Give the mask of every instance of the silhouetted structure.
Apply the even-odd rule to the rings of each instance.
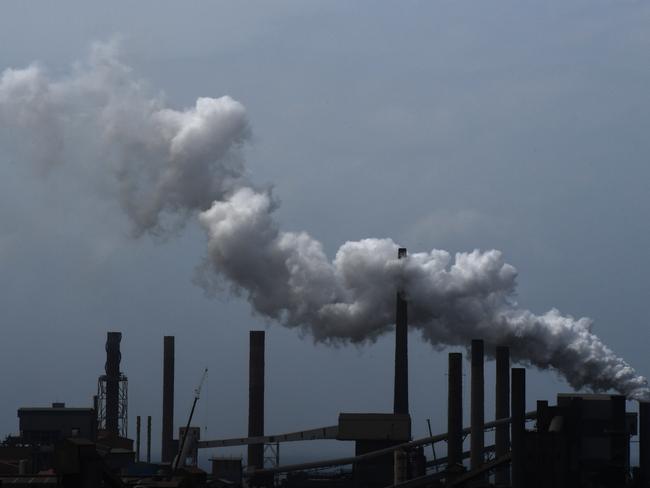
[[[639,432],[640,436],[639,449],[639,470],[640,480],[643,486],[650,486],[650,402],[646,401],[639,402]]]
[[[95,411],[91,408],[67,408],[64,403],[53,403],[51,407],[39,408],[18,408],[19,427],[22,441],[31,444],[54,444],[68,437],[82,437],[93,440],[96,438]]]
[[[511,399],[511,413],[512,417],[511,426],[512,458],[512,488],[526,488],[525,470],[526,468],[525,461],[526,457],[525,452],[525,408],[526,396],[525,369],[521,368],[513,368],[511,379],[512,394]]]
[[[264,436],[264,384],[265,362],[264,354],[265,342],[265,331],[250,331],[249,370],[249,400],[248,437]],[[254,444],[248,446],[248,466],[259,468],[263,467],[263,444]]]
[[[477,469],[483,464],[484,454],[484,366],[484,345],[482,340],[472,340],[471,345],[471,397],[470,414],[471,418],[470,423],[471,428],[470,447],[470,463],[471,469]]]
[[[395,347],[394,396],[394,414],[409,414],[408,387],[408,330],[407,303],[402,291],[398,290],[396,294],[396,324]],[[398,259],[404,259],[407,257],[407,250],[401,247],[398,251]]]
[[[462,391],[462,353],[449,353],[448,359],[449,363],[448,368],[448,438],[447,442],[448,460],[449,469],[462,464],[463,442],[462,430],[463,426]]]
[[[163,394],[162,417],[162,438],[161,459],[163,463],[171,463],[175,455],[174,442],[173,436],[174,428],[173,422],[174,416],[174,382],[175,340],[173,336],[164,336],[163,366]]]
[[[98,380],[97,409],[98,430],[102,430],[105,435],[115,438],[122,437],[126,438],[128,434],[128,379],[120,370],[121,355],[120,346],[122,336],[121,332],[107,332],[105,374],[100,376]]]
[[[509,347],[500,346],[496,348],[496,372],[495,395],[495,419],[510,418],[510,366]],[[496,427],[495,432],[495,451],[497,458],[506,455],[510,448],[510,439],[508,425],[503,424]],[[495,482],[502,485],[509,483],[509,470],[506,466],[496,469]]]
[[[556,406],[548,406],[548,402],[538,402],[537,430],[526,432],[525,445],[525,482],[522,486],[537,488],[552,486],[560,488],[596,486],[601,487],[616,487],[625,486],[629,479],[630,467],[630,436],[636,434],[636,413],[627,414],[625,397],[621,395],[593,394],[573,394],[558,394]],[[513,455],[515,451],[515,439],[513,433]],[[641,404],[640,408],[642,419],[644,408]],[[513,457],[513,487],[514,483],[514,461]],[[646,435],[641,435],[642,445]]]
[[[509,350],[505,347],[496,348],[495,421],[484,422],[484,343],[480,340],[471,341],[471,396],[470,427],[463,427],[462,353],[449,353],[448,432],[411,441],[411,419],[409,413],[340,413],[336,425],[276,435],[264,436],[265,363],[265,331],[250,331],[248,437],[201,441],[199,427],[190,427],[188,436],[180,435],[186,441],[176,470],[167,463],[151,465],[151,417],[147,417],[147,463],[136,462],[131,440],[120,436],[119,351],[120,333],[108,333],[104,396],[98,395],[95,405],[105,405],[103,417],[93,408],[68,408],[61,402],[46,408],[20,408],[18,413],[21,436],[8,438],[0,447],[0,485],[17,487],[45,484],[67,487],[128,486],[203,488],[209,486],[272,486],[275,475],[286,473],[285,488],[314,486],[387,488],[458,486],[467,488],[486,487],[494,474],[495,486],[513,488],[591,488],[650,487],[650,402],[639,402],[640,468],[630,469],[630,441],[637,429],[637,415],[626,411],[626,400],[622,395],[558,394],[556,406],[538,400],[536,411],[526,412],[526,371],[522,368],[510,368]],[[354,455],[346,458],[264,467],[264,443],[330,439],[355,442]],[[241,459],[213,458],[214,478],[207,480],[205,473],[196,467],[199,449],[247,445],[248,465],[243,473]],[[169,422],[173,411],[174,337],[164,337],[163,424]],[[424,446],[446,441],[448,456],[425,460]],[[399,351],[405,352],[405,347],[396,348],[395,391],[409,392],[399,385],[403,378]],[[350,465],[353,471],[308,473],[312,469],[331,468]],[[137,461],[140,457],[141,418],[136,417]],[[495,429],[495,445],[485,446],[484,431]],[[115,377],[118,381],[118,434],[115,430]],[[404,325],[406,311],[398,298],[396,315]],[[54,467],[57,476],[27,474]],[[470,451],[463,451],[463,437],[470,434]],[[172,436],[166,436],[171,442],[171,460],[177,448]],[[534,428],[525,429],[528,420],[537,420]],[[97,430],[99,423],[112,429]]]

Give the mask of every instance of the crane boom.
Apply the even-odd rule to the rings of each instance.
[[[195,390],[195,399],[199,399],[202,387],[206,379],[208,373],[208,369],[207,367],[205,368],[198,386]]]
[[[182,457],[191,423],[194,413],[196,405],[200,397],[200,393],[208,372],[208,368],[206,367],[203,372],[201,379],[198,385],[194,392],[194,398],[193,402],[186,427],[181,441],[173,468],[172,473],[176,472],[179,466],[180,461]]]

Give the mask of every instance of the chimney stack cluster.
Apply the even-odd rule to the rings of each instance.
[[[495,414],[497,421],[512,417],[510,426],[507,422],[497,424],[495,431],[495,447],[497,460],[512,450],[512,488],[522,487],[525,466],[524,447],[525,425],[525,368],[510,368],[510,356],[508,347],[501,346],[496,348]],[[484,344],[482,340],[473,340],[471,344],[470,441],[470,466],[472,470],[480,468],[485,463],[484,374]],[[448,390],[448,468],[450,473],[462,471],[463,454],[462,399],[462,353],[449,353]],[[498,485],[509,485],[511,476],[511,468],[507,465],[495,470],[495,480]]]

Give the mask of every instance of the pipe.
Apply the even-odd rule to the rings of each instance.
[[[463,430],[462,393],[462,353],[449,353],[448,358],[449,363],[448,370],[448,459],[448,468],[462,463],[463,441],[462,428]]]
[[[147,419],[147,456],[146,454],[147,463],[151,463],[151,433],[152,429],[151,428],[152,424],[151,420],[152,420],[151,416],[148,416]]]
[[[512,419],[511,426],[512,458],[511,468],[512,488],[525,488],[525,402],[526,404],[525,380],[526,370],[523,368],[513,368],[511,384],[512,389],[511,404]]]
[[[639,401],[639,473],[641,478],[641,482],[640,486],[647,486],[650,482],[650,402],[646,401]]]
[[[164,343],[163,374],[163,397],[162,420],[162,444],[161,459],[163,463],[170,463],[174,460],[173,436],[174,398],[174,382],[175,340],[174,336],[164,336]]]
[[[401,290],[396,293],[396,329],[395,352],[394,391],[394,414],[409,414],[408,383],[408,332],[407,303]],[[404,248],[399,248],[398,253],[398,259],[405,259],[408,251]]]
[[[269,474],[320,468],[358,463],[377,458],[387,454],[390,454],[396,450],[401,449],[408,450],[412,448],[437,442],[445,441],[448,437],[447,432],[430,437],[426,437],[366,453],[356,456],[344,458],[332,459],[322,461],[282,466],[278,468],[269,468],[255,472],[258,473]],[[491,429],[503,423],[509,424],[512,419],[501,419],[497,421],[488,422],[484,425],[486,429]],[[536,419],[536,411],[526,412],[525,419]],[[464,428],[462,432],[464,436],[470,433],[470,428]],[[198,447],[206,447],[200,445]]]
[[[498,346],[496,349],[496,369],[495,402],[495,419],[510,418],[510,361],[509,348],[504,346]],[[496,457],[499,458],[505,455],[509,450],[509,446],[510,442],[508,425],[503,424],[497,427],[495,431],[495,435]],[[495,479],[496,484],[504,485],[509,484],[509,470],[508,466],[496,468]]]
[[[249,404],[248,437],[264,436],[264,375],[265,361],[264,357],[265,339],[265,331],[250,331],[249,372]],[[248,465],[249,469],[254,468],[259,469],[263,467],[263,444],[252,444],[248,446]]]
[[[472,470],[477,469],[483,464],[484,438],[484,346],[483,340],[472,340],[471,345],[471,387],[470,426],[471,430],[470,439],[470,466]]]
[[[140,454],[141,440],[141,417],[137,415],[136,420],[136,462],[140,462],[141,458]]]

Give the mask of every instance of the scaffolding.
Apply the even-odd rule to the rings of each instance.
[[[128,438],[128,378],[121,372],[118,378],[118,433],[120,437]],[[98,380],[97,395],[97,426],[98,430],[108,430],[106,423],[107,389],[108,375],[101,375]]]
[[[279,468],[280,443],[278,442],[274,443],[266,444],[264,446],[264,456],[263,460],[265,468]]]

